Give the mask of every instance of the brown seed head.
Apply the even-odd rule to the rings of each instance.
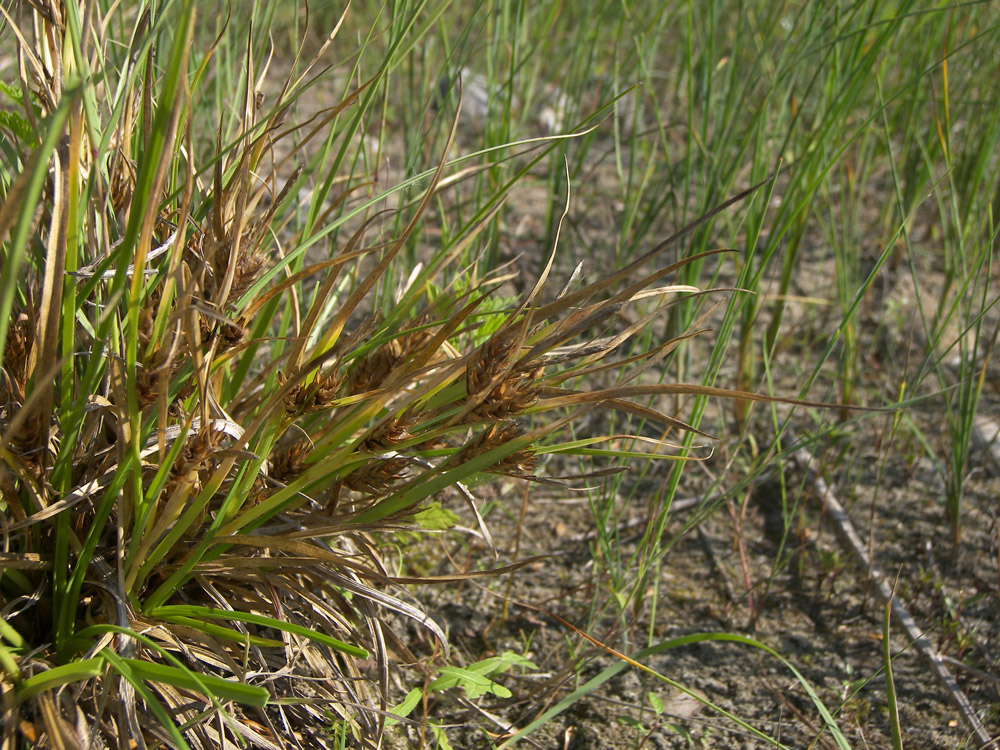
[[[286,396],[284,400],[286,412],[290,415],[312,413],[328,409],[335,399],[343,383],[343,378],[339,372],[336,364],[319,375],[312,384],[296,384]]]
[[[378,388],[393,371],[410,359],[433,339],[434,334],[431,329],[422,329],[409,332],[391,340],[365,355],[352,368],[348,379],[350,394],[364,393]],[[429,323],[429,317],[422,313],[407,324],[406,328],[418,328]]]
[[[281,482],[286,482],[301,473],[306,465],[305,461],[312,449],[308,441],[300,440],[273,450],[270,459],[271,476]]]
[[[170,472],[175,476],[205,469],[216,452],[225,435],[221,430],[217,430],[213,425],[199,428],[193,435],[189,435]]]
[[[480,402],[469,414],[476,420],[490,421],[511,419],[534,405],[538,396],[537,380],[543,372],[543,367],[518,363],[511,366],[510,362],[516,354],[513,338],[505,335],[497,335],[481,347],[479,355],[469,362],[466,371],[466,384],[468,396]]]
[[[242,253],[237,263],[231,289],[227,299],[227,303],[232,303],[239,299],[252,285],[257,279],[266,262],[266,255],[256,251]]]
[[[523,435],[523,430],[516,422],[492,423],[471,442],[463,448],[459,457],[460,462],[468,461],[503,445]],[[487,469],[486,471],[513,476],[522,476],[531,474],[537,461],[534,450],[529,447],[514,452]]]
[[[417,422],[415,417],[410,411],[399,416],[388,419],[376,428],[364,441],[363,448],[367,451],[375,453],[394,448],[404,442],[414,437],[408,430]]]
[[[35,326],[32,321],[33,316],[30,310],[15,311],[12,316],[2,361],[3,370],[0,374],[0,406],[9,401],[23,404],[28,374],[27,370],[29,355],[35,339]]]
[[[390,458],[376,458],[369,461],[346,476],[344,480],[344,485],[352,490],[380,497],[389,494],[395,485],[407,478],[410,461],[406,457],[397,455]]]

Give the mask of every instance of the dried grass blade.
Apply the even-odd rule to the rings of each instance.
[[[306,66],[299,78],[289,87],[293,90],[296,90],[318,61],[323,56],[338,34],[350,9],[353,0],[348,0],[344,7],[343,11],[321,46],[319,48],[313,58]],[[298,57],[305,46],[305,44],[296,46],[295,62],[298,63]],[[318,78],[322,75],[322,72],[315,77]],[[290,69],[295,70],[295,64]],[[282,99],[284,96],[284,89],[282,93]]]
[[[450,650],[447,637],[435,620],[421,610],[390,595],[335,572],[331,572],[329,578],[332,583],[381,606],[399,613],[413,620],[431,632],[441,645],[446,659],[450,656]]]
[[[113,479],[115,472],[110,471],[95,479],[77,488],[58,501],[54,502],[28,517],[9,525],[6,529],[13,531],[30,526],[57,515],[96,494],[98,490],[105,488]]]
[[[712,331],[709,329],[695,329],[673,338],[648,352],[642,352],[622,359],[604,363],[567,372],[564,377],[560,374],[552,378],[549,382],[556,383],[562,382],[567,379],[576,378],[585,379],[592,375],[610,370],[623,370],[627,365],[637,362],[642,362],[642,364],[626,374],[621,382],[626,383],[636,380],[644,373],[660,362],[684,341]],[[606,352],[603,348],[600,352],[588,353],[583,362],[587,363],[597,361],[606,356]],[[611,351],[615,347],[608,347]]]
[[[0,435],[0,454],[4,453],[11,443],[20,433],[22,429],[28,422],[30,416],[35,413],[36,404],[45,396],[46,388],[38,387],[31,390],[21,407],[15,412],[6,429]],[[54,380],[61,370],[64,360],[59,357],[47,371],[40,373],[35,380],[39,381],[50,382]]]
[[[644,255],[624,267],[615,273],[579,291],[570,293],[548,305],[543,306],[536,311],[541,318],[547,318],[558,312],[581,302],[599,292],[610,288],[625,280],[637,270],[661,253],[666,249],[733,205],[745,199],[773,179],[773,175],[725,201],[665,239]],[[726,250],[715,250],[689,257],[668,266],[664,271],[673,271],[692,261]]]
[[[634,298],[636,294],[660,279],[672,274],[688,263],[729,251],[725,249],[718,249],[691,256],[652,273],[607,299],[576,310],[563,319],[546,327],[533,338],[533,345],[523,359],[530,360],[542,355],[545,351],[560,346],[589,328],[597,326],[614,314],[625,304]],[[569,294],[535,311],[536,319],[543,320],[560,313],[591,297],[605,285],[602,280],[580,290]]]
[[[328,269],[337,269],[347,263],[370,253],[384,249],[385,245],[376,245],[353,252],[341,254],[336,257],[310,265],[298,272],[286,278],[263,293],[253,298],[241,312],[240,317],[242,321],[247,322],[253,318],[265,304],[310,276]],[[243,300],[251,300],[246,295]]]
[[[733,390],[693,384],[668,383],[617,387],[598,391],[582,392],[573,392],[540,400],[537,410],[561,408],[588,403],[600,403],[613,399],[660,395],[688,395],[718,397],[727,399],[771,403],[779,403],[825,409],[842,408],[843,405],[764,395],[740,390]],[[847,407],[853,410],[879,412],[887,409],[879,407],[852,406]]]
[[[29,372],[37,367],[40,372],[46,372],[54,366],[57,360],[60,340],[59,331],[59,320],[61,313],[63,274],[65,266],[69,192],[68,181],[69,177],[68,150],[64,144],[57,148],[53,157],[53,180],[51,216],[44,269],[41,304],[39,310],[39,332],[35,342],[35,348],[29,361]],[[32,445],[37,447],[48,438],[50,420],[53,402],[53,379],[37,380],[34,387],[42,392],[33,421],[36,434],[32,436]]]
[[[0,360],[6,350],[6,341],[17,284],[20,278],[28,239],[43,185],[48,173],[49,158],[62,134],[70,113],[78,97],[76,91],[65,91],[57,107],[50,117],[41,144],[36,148],[21,175],[16,178],[0,209],[0,241],[11,231],[10,244],[0,276]]]
[[[516,320],[530,305],[542,290],[547,282],[553,265],[564,222],[569,212],[572,191],[567,157],[564,155],[563,160],[566,195],[563,209],[556,224],[555,231],[547,259],[533,287],[509,319],[511,321]],[[527,325],[530,325],[530,316]]]

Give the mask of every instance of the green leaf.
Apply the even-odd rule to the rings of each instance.
[[[23,92],[21,88],[2,81],[0,81],[0,93],[8,97],[12,102],[23,106]]]
[[[485,659],[468,666],[466,669],[477,674],[486,675],[505,672],[512,666],[519,666],[525,669],[539,669],[536,665],[524,656],[511,651],[507,651],[500,655]]]
[[[882,643],[883,647],[883,660],[886,690],[887,707],[889,715],[890,737],[893,750],[903,750],[902,739],[897,697],[892,669],[891,640],[891,627],[892,599],[885,603],[884,614]]]
[[[19,632],[5,620],[0,620],[0,637],[15,648],[20,649],[27,647],[27,642]]]
[[[539,667],[529,659],[518,653],[510,651],[505,651],[500,658],[503,664],[503,670],[505,671],[512,666],[517,666],[527,670],[537,670]]]
[[[33,131],[28,121],[16,112],[0,110],[0,127],[7,127],[21,142],[30,142],[33,136]]]
[[[214,698],[260,707],[265,706],[270,698],[268,690],[264,688],[228,680],[210,674],[197,674],[189,670],[147,661],[132,659],[123,659],[137,676],[147,681],[156,682],[203,693],[209,690]]]
[[[664,703],[657,694],[653,692],[648,692],[648,699],[651,706],[657,715],[662,714],[665,708]]]
[[[20,682],[22,675],[17,663],[13,657],[13,651],[0,643],[0,671],[5,672],[9,678],[15,682]]]
[[[419,688],[412,688],[402,701],[390,710],[390,713],[400,718],[406,718],[420,702],[424,692]],[[385,726],[391,726],[399,723],[399,718],[388,717],[385,722]]]
[[[456,667],[443,667],[441,671],[441,676],[430,683],[429,688],[437,691],[441,691],[456,687],[462,687],[468,698],[473,700],[485,694],[490,693],[502,698],[510,697],[512,693],[505,687],[494,682],[487,677],[469,670]]]
[[[161,618],[165,621],[192,628],[208,635],[238,643],[246,643],[258,647],[280,648],[284,646],[283,641],[245,634],[237,630],[212,623],[207,623],[197,619],[177,616],[178,617]]]
[[[155,715],[158,722],[167,732],[174,742],[175,746],[184,750],[190,750],[190,746],[186,743],[177,726],[162,704],[148,687],[141,676],[136,674],[132,664],[133,660],[126,660],[108,649],[104,649],[102,655],[122,677],[132,684],[136,692],[151,712]]]
[[[205,618],[229,620],[254,624],[301,636],[334,649],[363,659],[368,658],[369,653],[366,649],[346,643],[325,634],[317,632],[303,626],[256,614],[190,605],[166,605],[152,609],[150,616],[166,620],[172,617]]]
[[[673,731],[680,735],[690,744],[694,744],[695,740],[692,734],[682,725],[673,723],[669,723],[665,725]]]
[[[422,528],[430,530],[447,530],[455,527],[459,519],[457,515],[451,511],[442,507],[439,503],[435,502],[430,504],[425,508],[414,514],[414,519]]]
[[[451,745],[443,729],[437,725],[433,723],[429,725],[436,741],[438,750],[453,750]]]
[[[105,659],[99,657],[95,657],[58,666],[25,679],[17,691],[17,700],[22,702],[47,690],[76,682],[80,682],[94,678],[101,674],[104,668]]]
[[[737,643],[760,649],[775,658],[791,671],[806,692],[823,719],[826,730],[830,732],[839,750],[850,750],[848,743],[833,718],[812,687],[804,677],[790,662],[768,646],[749,637],[728,633],[701,633],[674,638],[638,651],[630,662],[620,661],[609,667],[543,713],[498,746],[498,750],[509,747],[566,709],[582,697],[588,694],[627,667],[636,665],[638,660],[675,648],[701,642],[728,642]],[[679,683],[638,662],[639,669],[695,698],[717,713],[729,719],[750,733],[781,748],[785,747],[732,713],[689,690]]]

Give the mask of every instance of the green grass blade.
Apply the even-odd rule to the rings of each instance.
[[[161,617],[165,619],[176,616],[198,619],[203,618],[229,620],[254,624],[262,627],[271,628],[309,639],[333,649],[363,659],[368,658],[369,652],[365,649],[339,640],[302,626],[261,615],[190,605],[165,605],[152,609],[148,614],[153,617]]]

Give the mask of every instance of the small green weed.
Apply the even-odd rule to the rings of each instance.
[[[508,651],[498,656],[485,659],[463,668],[448,666],[440,668],[436,678],[429,680],[424,688],[412,688],[402,701],[390,710],[391,715],[386,721],[386,727],[393,727],[411,715],[416,708],[436,695],[443,695],[452,690],[462,690],[467,699],[474,701],[490,694],[502,699],[511,697],[512,693],[508,688],[494,679],[516,667],[521,673],[537,669],[537,665],[521,655]],[[451,747],[445,729],[434,721],[426,720],[418,726],[430,728],[437,748],[444,750]]]

